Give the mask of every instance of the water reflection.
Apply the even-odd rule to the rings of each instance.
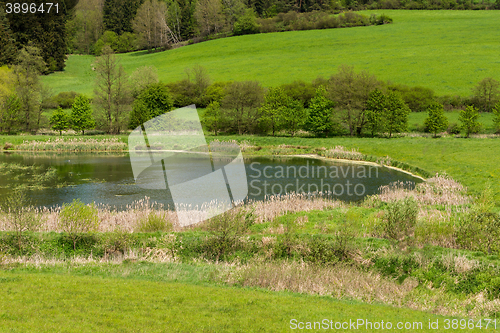
[[[173,204],[168,190],[160,190],[142,189],[135,184],[128,154],[109,154],[95,153],[91,154],[59,153],[14,153],[10,154],[0,154],[0,163],[19,163],[23,165],[39,164],[46,168],[54,167],[58,175],[58,182],[65,186],[48,188],[30,192],[33,203],[38,206],[58,206],[78,198],[87,203],[94,202],[122,208],[146,196],[167,206]],[[379,187],[397,181],[421,182],[420,180],[405,173],[383,167],[341,163],[311,158],[293,157],[254,157],[245,159],[249,190],[248,200],[262,200],[266,195],[283,194],[290,192],[299,192],[330,191],[330,196],[346,201],[361,200],[364,196],[377,193]],[[0,191],[0,195],[6,195],[10,190],[4,187]],[[6,178],[1,183],[6,184]]]

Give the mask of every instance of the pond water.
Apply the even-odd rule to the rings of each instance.
[[[135,184],[132,170],[128,154],[104,154],[8,153],[2,153],[0,157],[0,163],[28,165],[38,165],[46,169],[52,167],[56,170],[57,180],[47,188],[29,191],[34,205],[50,207],[62,205],[77,198],[86,203],[94,202],[122,209],[127,205],[147,197],[166,206],[173,204],[168,190],[143,189]],[[245,168],[247,173],[248,193],[247,200],[262,200],[267,195],[278,195],[292,192],[307,193],[318,191],[329,192],[329,196],[346,201],[357,201],[367,195],[376,194],[380,186],[399,181],[417,183],[422,181],[403,172],[387,168],[301,157],[245,157]],[[0,197],[11,191],[12,183],[27,181],[22,179],[17,179],[15,175],[2,173],[0,169]]]

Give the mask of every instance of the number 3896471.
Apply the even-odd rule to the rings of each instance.
[[[8,14],[21,14],[19,13],[25,14],[48,13],[59,13],[59,3],[39,3],[41,4],[33,3],[6,3],[6,7],[5,12]]]

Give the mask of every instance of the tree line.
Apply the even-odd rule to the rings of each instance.
[[[495,112],[497,128],[500,128],[500,82],[490,78],[482,79],[472,90],[472,95],[466,98],[435,95],[431,89],[392,84],[381,81],[367,71],[356,72],[353,67],[340,66],[337,72],[328,78],[319,77],[311,82],[297,81],[276,87],[266,88],[256,81],[234,82],[212,82],[205,68],[198,65],[186,70],[186,79],[169,83],[160,82],[155,68],[151,66],[140,67],[130,75],[126,73],[110,47],[104,46],[102,55],[97,57],[93,66],[96,72],[93,98],[70,92],[62,92],[55,96],[40,83],[40,76],[46,66],[40,51],[37,47],[30,45],[21,50],[16,60],[17,66],[0,68],[0,131],[8,133],[25,132],[35,133],[41,128],[51,128],[61,133],[70,128],[83,134],[90,129],[115,134],[134,128],[155,117],[171,110],[193,104],[205,109],[202,119],[204,127],[216,135],[220,133],[290,135],[303,131],[319,136],[347,135],[354,136],[370,136],[383,135],[391,137],[395,134],[407,131],[408,116],[410,112],[428,112],[429,116],[424,123],[425,131],[436,134],[447,129],[448,125],[444,113],[446,109],[461,109],[462,113],[460,119],[467,136],[480,130],[477,120],[480,112]],[[45,118],[44,111],[54,110],[49,118]]]

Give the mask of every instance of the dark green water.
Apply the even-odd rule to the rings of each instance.
[[[0,163],[19,163],[23,165],[40,165],[46,168],[52,167],[56,169],[58,180],[46,188],[29,192],[35,206],[58,206],[77,198],[86,203],[94,202],[114,206],[119,209],[147,196],[152,200],[167,205],[172,204],[168,190],[159,190],[143,189],[135,184],[129,158],[126,154],[117,155],[101,154],[84,154],[18,153],[10,154],[2,153],[0,157]],[[380,186],[397,181],[410,182],[420,182],[420,180],[404,173],[386,168],[334,162],[308,158],[292,157],[253,157],[245,160],[249,193],[247,199],[261,200],[267,195],[277,195],[289,192],[308,193],[317,191],[330,192],[330,196],[346,201],[361,200],[364,196],[377,193]],[[4,176],[0,180],[0,196],[10,193],[12,184],[23,181],[14,179],[12,175]]]

